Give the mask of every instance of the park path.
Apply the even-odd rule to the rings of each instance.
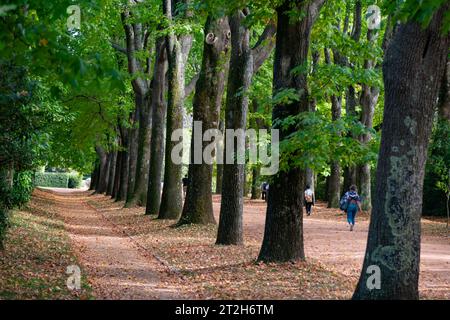
[[[140,248],[128,237],[122,233],[98,211],[87,203],[87,194],[69,189],[55,189],[45,190],[51,194],[55,212],[65,221],[66,229],[69,234],[74,251],[81,265],[82,273],[86,273],[96,299],[175,299],[180,298],[174,289],[168,287],[164,280],[168,275],[163,265],[149,253]]]
[[[100,299],[174,299],[183,298],[180,292],[170,286],[170,278],[174,275],[168,273],[166,268],[149,252],[143,249],[110,222],[102,213],[87,203],[90,193],[63,189],[53,189],[45,191],[52,195],[51,199],[54,204],[54,209],[64,220],[71,239],[74,250],[91,284],[95,298]],[[368,227],[368,219],[359,219],[353,232],[349,232],[344,216],[334,209],[328,209],[322,204],[318,204],[312,216],[304,218],[305,253],[308,259],[313,259],[323,264],[326,268],[348,276],[350,281],[357,281],[361,268],[367,239]],[[420,284],[420,292],[422,296],[434,296],[438,292],[438,296],[450,298],[450,237],[422,236]],[[261,243],[264,230],[266,204],[260,200],[246,200],[244,204],[244,232],[247,237]],[[220,196],[215,195],[213,204],[217,222],[220,209]]]

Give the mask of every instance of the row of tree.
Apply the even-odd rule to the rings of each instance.
[[[368,7],[373,2],[360,0],[333,1],[315,0],[196,1],[192,0],[134,1],[98,0],[99,7],[81,0],[82,23],[80,29],[66,31],[66,2],[54,7],[38,1],[7,1],[0,12],[5,33],[0,48],[5,60],[24,67],[29,77],[43,85],[51,116],[44,141],[39,142],[47,152],[35,155],[36,162],[88,171],[93,167],[91,189],[125,202],[125,207],[146,206],[146,214],[163,219],[177,219],[177,226],[189,223],[214,223],[212,200],[213,178],[216,173],[216,191],[222,194],[217,244],[243,244],[243,200],[247,171],[251,169],[253,198],[259,189],[260,165],[246,166],[237,162],[214,166],[208,163],[195,164],[192,139],[186,198],[183,204],[182,189],[183,166],[170,161],[175,145],[171,138],[175,130],[191,126],[192,121],[201,121],[202,129],[192,126],[192,137],[211,129],[275,128],[280,132],[280,172],[271,177],[265,229],[259,260],[278,262],[304,259],[302,204],[304,186],[319,175],[326,175],[328,205],[336,208],[342,189],[352,184],[360,185],[366,211],[373,207],[365,261],[354,298],[417,298],[420,248],[420,222],[424,173],[429,141],[438,105],[441,117],[448,117],[448,87],[444,80],[449,45],[448,4],[441,0],[428,3],[381,1],[382,13],[380,28],[374,28]],[[383,290],[369,290],[366,285],[368,267],[375,264],[381,268]],[[375,193],[371,194],[371,171],[376,170]],[[235,145],[247,143],[238,136]],[[211,142],[203,141],[203,149]]]

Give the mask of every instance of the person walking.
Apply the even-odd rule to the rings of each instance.
[[[268,201],[267,200],[267,192],[268,184],[267,182],[263,182],[261,186],[261,194],[262,200]]]
[[[341,200],[341,209],[343,209],[347,214],[347,220],[350,227],[350,231],[353,231],[354,228],[356,215],[358,211],[362,211],[361,206],[361,197],[358,195],[357,191],[357,187],[353,184],[347,192],[346,192]]]
[[[188,183],[189,179],[188,181],[188,177],[186,174],[182,180],[183,188],[183,198],[187,197],[186,196],[186,194]]]
[[[315,202],[315,198],[314,193],[311,188],[309,184],[308,186],[307,184],[306,189],[304,192],[304,200],[307,216],[310,216],[312,211],[312,206],[314,206]]]

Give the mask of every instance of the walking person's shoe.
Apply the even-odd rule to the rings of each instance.
[[[354,231],[353,230],[354,225],[352,223],[350,226],[350,231]]]

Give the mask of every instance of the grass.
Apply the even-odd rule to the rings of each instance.
[[[66,282],[69,276],[66,272],[67,265],[78,265],[76,258],[71,251],[70,240],[62,222],[54,215],[36,208],[33,199],[27,208],[10,212],[10,224],[5,243],[5,250],[0,253],[0,300],[19,299],[91,299],[91,290],[85,278],[81,278],[82,289],[72,291],[67,288]]]

